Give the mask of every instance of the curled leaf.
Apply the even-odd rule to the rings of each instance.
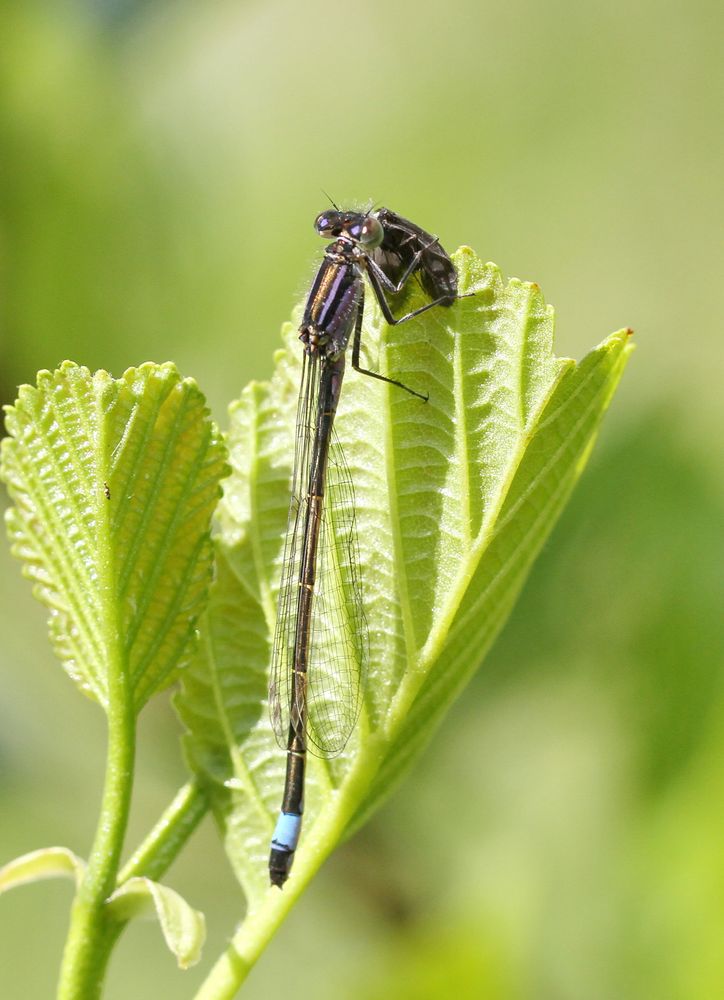
[[[32,851],[9,862],[0,869],[0,894],[13,888],[39,881],[55,878],[72,878],[79,886],[85,870],[85,862],[66,847],[50,847]]]
[[[133,877],[117,889],[107,901],[107,910],[117,920],[127,920],[135,918],[157,919],[168,947],[175,957],[180,968],[185,969],[199,962],[206,934],[204,915],[193,908],[175,891],[159,883],[143,877]]]

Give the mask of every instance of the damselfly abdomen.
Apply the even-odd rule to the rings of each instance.
[[[353,482],[332,428],[344,375],[347,348],[351,338],[353,369],[397,386],[426,401],[427,396],[394,379],[359,367],[365,274],[388,323],[401,323],[437,305],[451,305],[451,277],[434,300],[398,318],[393,316],[384,292],[398,293],[412,274],[419,270],[425,290],[441,282],[440,254],[454,267],[434,237],[389,212],[396,227],[381,264],[374,259],[389,234],[377,213],[342,212],[337,209],[319,215],[314,225],[320,235],[334,239],[326,249],[306,304],[299,335],[304,347],[303,372],[298,404],[292,489],[273,650],[269,695],[271,720],[277,740],[287,753],[286,777],[281,811],[272,839],[269,866],[271,883],[281,887],[288,878],[301,829],[306,755],[333,756],[343,751],[357,720],[363,696],[368,657],[368,637],[359,572]]]

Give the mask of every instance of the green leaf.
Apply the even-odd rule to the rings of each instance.
[[[124,921],[134,918],[157,918],[168,948],[174,955],[180,968],[185,969],[199,962],[206,934],[204,914],[192,908],[176,891],[145,877],[133,877],[112,894],[107,903],[108,912],[117,920]]]
[[[202,609],[211,573],[210,519],[225,471],[223,446],[207,412],[203,395],[192,380],[182,379],[173,365],[148,364],[129,370],[119,379],[66,362],[56,372],[40,371],[36,387],[22,386],[16,404],[6,410],[9,438],[3,442],[1,471],[15,504],[6,514],[14,554],[24,561],[24,573],[34,582],[34,593],[50,610],[49,629],[52,643],[64,666],[82,690],[108,708],[108,673],[112,663],[128,679],[137,711],[157,689],[171,683],[192,654],[198,616]]]
[[[203,643],[175,701],[189,732],[185,743],[193,767],[207,783],[231,860],[250,903],[250,914],[234,940],[234,955],[251,964],[281,916],[340,838],[358,825],[390,790],[428,742],[435,727],[489,649],[587,459],[600,422],[629,355],[628,330],[613,335],[578,364],[553,357],[553,314],[536,285],[513,280],[504,285],[497,269],[463,249],[456,256],[462,291],[476,294],[392,329],[384,325],[376,309],[366,310],[363,364],[430,395],[427,405],[396,388],[348,371],[335,425],[355,481],[362,584],[370,633],[370,675],[360,721],[345,751],[333,761],[310,757],[303,831],[290,879],[282,893],[268,890],[267,857],[284,778],[285,754],[276,747],[264,703],[286,518],[301,353],[293,324],[286,331],[288,350],[280,355],[272,383],[249,386],[231,412],[229,444],[233,472],[219,510],[218,575],[211,593]],[[224,973],[236,976],[231,958]]]
[[[79,886],[85,870],[85,862],[71,851],[63,847],[51,847],[33,851],[12,860],[0,869],[0,894],[10,889],[35,882],[53,878],[72,878]]]

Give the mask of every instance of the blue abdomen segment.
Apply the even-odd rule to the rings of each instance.
[[[281,812],[278,819],[272,838],[272,846],[280,850],[285,850],[293,853],[296,849],[300,834],[302,819],[300,814]]]
[[[302,815],[295,813],[281,812],[279,816],[273,833],[269,863],[270,880],[272,884],[281,888],[288,878],[301,831]]]

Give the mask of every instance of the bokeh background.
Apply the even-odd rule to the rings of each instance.
[[[118,373],[145,360],[173,360],[201,383],[222,426],[227,405],[248,379],[269,376],[280,326],[309,283],[321,246],[310,225],[329,194],[340,203],[383,202],[439,234],[448,249],[466,242],[509,274],[538,281],[558,310],[558,353],[578,357],[621,325],[635,328],[638,347],[585,475],[492,654],[410,778],[366,829],[331,859],[249,979],[247,997],[340,998],[504,998],[508,1000],[706,1000],[724,995],[724,717],[722,601],[722,276],[724,272],[724,18],[720,2],[486,0],[197,2],[0,0],[0,396],[10,402],[19,383],[66,358]],[[43,618],[3,543],[0,553],[0,860],[56,842],[87,852],[103,779],[104,732],[101,713],[79,696],[49,652]],[[232,930],[242,900],[208,822],[166,878],[207,913],[210,933],[204,967],[180,974],[152,924],[133,925],[115,953],[106,996],[115,1000],[189,996]],[[65,883],[43,883],[0,899],[0,992],[4,1000],[52,997],[71,893]],[[129,844],[139,838],[184,778],[174,715],[163,697],[142,718],[139,778]]]

